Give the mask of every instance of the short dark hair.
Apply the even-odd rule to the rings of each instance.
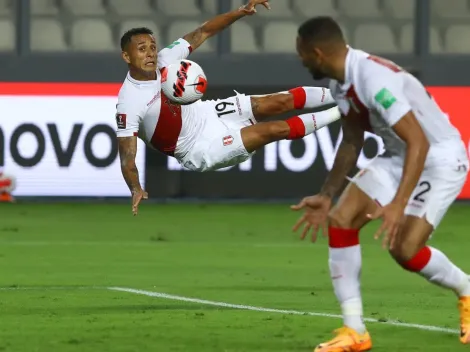
[[[308,20],[301,25],[298,30],[298,35],[302,40],[315,43],[329,41],[345,41],[343,33],[339,25],[333,18],[326,16],[318,16],[320,17],[315,17]]]
[[[133,28],[125,32],[121,38],[121,43],[120,41],[121,49],[124,51],[128,45],[131,41],[133,36],[144,34],[152,35],[154,34],[152,30],[146,27],[141,27],[137,28]]]

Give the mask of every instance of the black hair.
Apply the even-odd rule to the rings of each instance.
[[[318,16],[320,17],[315,17],[308,20],[301,25],[298,30],[298,35],[303,41],[315,43],[330,41],[344,42],[345,41],[343,33],[339,25],[333,18],[326,16]]]
[[[133,36],[144,34],[153,35],[153,31],[150,29],[146,27],[141,27],[137,28],[133,28],[125,32],[121,38],[121,43],[120,41],[121,49],[124,51],[128,45],[131,41]]]

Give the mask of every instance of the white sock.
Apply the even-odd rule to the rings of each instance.
[[[329,89],[321,87],[298,87],[292,89],[284,93],[289,93],[293,95],[294,99],[294,105],[295,109],[304,109],[321,107],[325,105],[335,104],[334,100]]]
[[[298,139],[310,134],[319,129],[326,126],[331,123],[339,119],[341,115],[337,107],[334,107],[320,112],[314,113],[304,114],[297,116],[291,117],[285,121],[290,125],[291,131],[287,139]]]
[[[428,247],[431,251],[431,256],[426,266],[418,273],[426,278],[431,282],[440,286],[453,290],[459,297],[470,296],[470,283],[468,275],[450,261],[446,255],[437,249],[432,247]]]
[[[335,102],[331,94],[330,90],[326,88],[314,87],[301,87],[305,90],[306,96],[306,100],[304,108],[314,108],[319,107],[330,104],[334,104]]]
[[[329,248],[329,262],[330,272],[335,293],[338,300],[341,305],[342,312],[345,326],[349,327],[361,334],[366,332],[366,328],[363,321],[363,308],[360,287],[360,279],[362,263],[360,244],[348,247],[340,248]]]
[[[319,129],[324,127],[340,119],[341,115],[340,110],[336,107],[335,107],[322,111],[314,113],[306,114],[299,115],[299,117],[303,122],[305,126],[305,135],[308,135]]]

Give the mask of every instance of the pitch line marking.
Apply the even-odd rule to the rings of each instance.
[[[140,295],[178,301],[228,308],[253,311],[293,315],[299,315],[321,317],[337,319],[342,319],[342,315],[315,312],[311,312],[292,310],[286,310],[262,307],[229,303],[225,302],[214,301],[176,295],[130,288],[120,287],[81,286],[34,286],[26,287],[19,286],[17,287],[0,287],[0,291],[33,291],[76,290],[106,290],[124,292]],[[382,321],[372,318],[364,318],[365,322],[378,323],[399,327],[412,328],[424,331],[431,331],[443,333],[460,334],[459,330],[436,326],[400,322],[392,320]]]
[[[160,298],[171,300],[189,302],[194,303],[235,309],[284,314],[322,317],[338,319],[342,319],[342,315],[314,312],[310,312],[291,310],[286,310],[253,306],[228,303],[174,295],[163,293],[130,288],[120,287],[107,287],[108,290],[125,292],[134,294]],[[374,323],[379,323],[393,326],[418,329],[420,330],[454,334],[460,334],[459,330],[436,326],[407,323],[392,320],[382,321],[372,318],[364,318],[364,321]]]

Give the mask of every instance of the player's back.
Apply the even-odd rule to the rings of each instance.
[[[410,105],[423,130],[427,136],[429,141],[431,144],[438,143],[456,138],[460,140],[460,134],[456,127],[452,125],[447,114],[443,112],[438,104],[418,79],[410,73],[404,71],[397,74],[403,76],[404,88],[404,92],[408,99]]]
[[[347,69],[346,81],[347,85],[337,85],[335,89],[348,92],[344,93],[349,100],[348,104],[352,104],[351,89],[358,100],[357,105],[361,105],[368,116],[372,131],[384,140],[385,147],[391,154],[404,155],[405,149],[404,143],[394,132],[392,126],[400,120],[405,114],[411,110],[420,124],[429,141],[433,150],[455,146],[461,147],[462,143],[459,131],[452,125],[447,116],[418,79],[392,62],[369,54],[365,52],[351,48],[346,61]],[[435,154],[432,150],[430,154]]]

